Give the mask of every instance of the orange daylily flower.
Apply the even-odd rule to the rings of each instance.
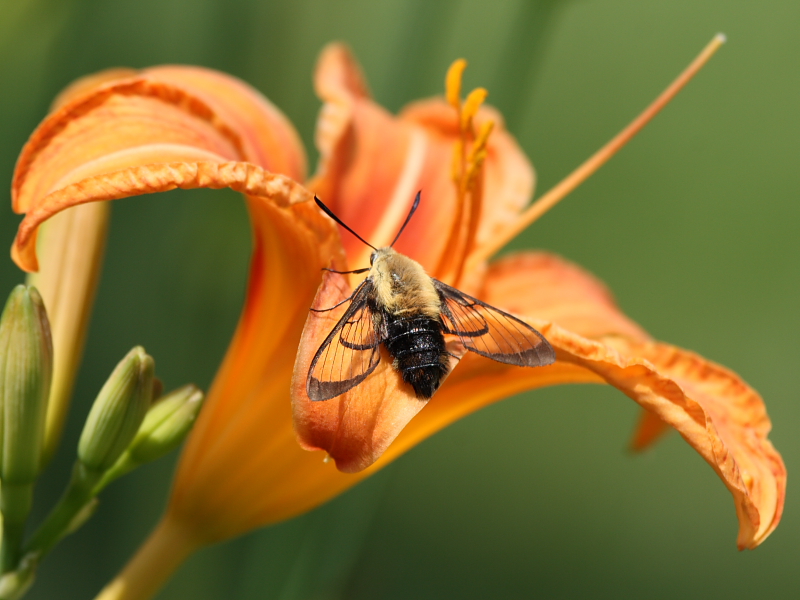
[[[641,405],[648,414],[639,444],[643,446],[665,425],[677,429],[718,474],[733,495],[740,524],[738,547],[755,547],[775,528],[780,518],[785,490],[785,468],[767,437],[770,425],[762,400],[738,376],[690,352],[656,342],[618,310],[605,287],[582,269],[546,252],[522,252],[488,263],[488,257],[533,218],[527,206],[535,185],[532,167],[494,110],[481,105],[485,92],[475,92],[460,103],[460,62],[448,76],[448,98],[415,102],[395,118],[372,101],[355,60],[343,46],[325,48],[315,75],[316,88],[324,103],[316,132],[321,161],[316,176],[304,184],[306,158],[292,126],[274,106],[244,83],[221,73],[194,67],[158,67],[138,72],[117,70],[79,81],[63,93],[60,106],[36,129],[20,156],[13,184],[14,209],[26,213],[11,252],[23,270],[36,270],[36,228],[57,212],[79,204],[181,188],[230,187],[245,194],[253,228],[253,254],[246,300],[237,330],[181,457],[170,502],[162,522],[123,573],[101,594],[105,598],[147,598],[194,549],[307,511],[357,483],[439,429],[474,410],[520,391],[561,383],[610,383]],[[537,369],[511,367],[468,354],[425,408],[398,389],[392,371],[383,366],[349,394],[311,407],[303,396],[308,362],[336,316],[327,313],[309,314],[309,306],[328,307],[345,297],[350,282],[339,275],[322,276],[322,267],[358,267],[368,263],[369,249],[345,235],[310,202],[315,192],[346,222],[376,246],[390,243],[419,188],[426,199],[395,248],[421,263],[431,274],[526,320],[544,334],[557,351],[557,363]],[[300,438],[305,445],[328,449],[344,473],[299,446],[292,422],[291,388]],[[348,441],[330,448],[325,436]]]

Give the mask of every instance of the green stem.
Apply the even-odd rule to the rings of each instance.
[[[34,534],[24,550],[25,554],[33,553],[39,558],[45,555],[62,538],[72,529],[72,525],[76,517],[93,499],[96,485],[103,474],[87,469],[81,462],[75,462],[71,479],[63,495],[60,500]]]
[[[16,484],[4,482],[0,491],[0,510],[3,516],[2,549],[0,547],[0,572],[5,573],[15,570],[22,555],[21,550],[24,536],[25,524],[31,508],[33,492],[33,483]]]
[[[93,491],[93,495],[97,495],[102,490],[109,484],[118,478],[130,472],[142,464],[131,460],[130,452],[126,450],[112,466],[107,470],[103,474],[96,484]]]

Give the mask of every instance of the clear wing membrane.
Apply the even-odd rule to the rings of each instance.
[[[312,360],[307,381],[307,394],[312,401],[322,401],[338,396],[362,382],[378,366],[380,359],[379,345],[383,340],[374,327],[373,311],[369,308],[367,301],[373,285],[367,278],[354,292],[350,304],[342,317],[323,342]]]
[[[523,366],[543,366],[555,362],[555,351],[546,339],[536,330],[519,319],[434,279],[434,284],[438,291],[442,302],[441,312],[444,328],[444,333],[457,335],[468,350],[502,363]]]

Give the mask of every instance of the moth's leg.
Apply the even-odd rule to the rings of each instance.
[[[320,309],[310,308],[310,311],[315,312],[327,312],[339,307],[347,302],[351,301],[355,293],[355,292],[340,302],[331,307],[324,309]]]

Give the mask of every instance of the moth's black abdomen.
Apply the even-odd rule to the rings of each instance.
[[[445,343],[440,322],[429,317],[419,316],[404,318],[387,315],[387,333],[385,345],[394,360],[394,366],[401,374],[404,381],[413,387],[418,397],[428,399],[435,393],[448,370],[448,356],[445,350]]]

